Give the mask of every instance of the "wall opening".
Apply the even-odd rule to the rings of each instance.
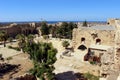
[[[85,38],[83,36],[81,39],[81,43],[84,44],[85,44]]]
[[[80,45],[78,48],[78,49],[83,51],[87,49],[88,48],[84,45]]]
[[[100,45],[101,43],[101,39],[96,39],[96,44]]]
[[[118,47],[117,52],[120,52],[120,48],[119,49]]]

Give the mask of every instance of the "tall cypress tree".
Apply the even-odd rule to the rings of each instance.
[[[88,26],[86,19],[83,23],[83,26],[86,27]]]

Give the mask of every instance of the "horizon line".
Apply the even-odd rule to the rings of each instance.
[[[48,22],[81,22],[85,21],[90,22],[108,22],[105,20],[42,20]],[[0,23],[4,23],[5,22],[5,23],[16,22],[42,22],[42,21],[36,20],[31,20],[27,21],[27,20],[22,21],[23,20],[19,21],[0,21]]]

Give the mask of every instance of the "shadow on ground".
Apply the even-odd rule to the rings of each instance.
[[[9,73],[10,72],[14,71],[15,74],[16,72],[16,71],[20,65],[14,65],[3,63],[4,64],[0,64],[0,78],[3,78],[4,75]]]
[[[69,72],[65,72],[56,74],[55,78],[57,79],[55,80],[89,80],[87,79],[86,79],[82,73],[75,73],[72,71],[67,71]]]

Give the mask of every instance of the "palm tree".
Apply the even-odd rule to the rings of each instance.
[[[0,41],[4,41],[4,47],[6,47],[6,42],[8,37],[6,32],[4,31],[0,31]]]

